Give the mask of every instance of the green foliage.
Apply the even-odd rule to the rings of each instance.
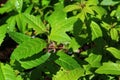
[[[94,40],[100,37],[102,37],[102,32],[99,26],[99,25],[94,22],[91,22],[90,26],[91,28],[92,36],[92,40]]]
[[[10,65],[6,64],[5,65],[2,63],[0,63],[0,79],[3,80],[16,80],[16,76],[14,71]]]
[[[24,34],[23,34],[16,32],[9,32],[9,36],[15,41],[19,44],[20,44],[25,41],[28,40],[32,39],[31,38],[31,37]],[[18,36],[19,36],[19,37],[18,38]]]
[[[46,44],[44,40],[39,39],[35,38],[36,39],[30,39],[25,41],[18,46],[17,47],[13,52],[11,56],[11,60],[15,60],[13,59],[19,60],[24,58],[31,57],[31,56],[36,54],[43,50],[44,47],[45,49]],[[29,43],[29,44],[28,45],[28,43]],[[33,48],[33,46],[34,46],[34,47]]]
[[[103,63],[103,66],[99,67],[95,72],[101,74],[113,74],[120,75],[120,64],[115,63],[111,62],[107,62],[109,63]]]
[[[57,75],[54,75],[52,79],[55,80],[77,80],[79,77],[84,76],[84,70],[80,68],[75,68],[75,69],[68,71],[63,69],[59,69],[61,70],[57,72]],[[76,75],[76,73],[77,73],[77,74]]]
[[[41,57],[34,60],[28,61],[20,61],[22,67],[26,69],[29,69],[37,66],[43,63],[49,58],[50,54],[51,53],[46,53],[45,55],[41,56]]]
[[[76,68],[79,68],[80,66],[74,59],[64,53],[65,52],[59,51],[57,54],[59,57],[55,62],[62,67],[67,70],[72,70]],[[68,62],[68,60],[69,60],[69,61]]]
[[[6,0],[2,0],[3,2],[0,1],[0,59],[0,80],[99,80],[119,80],[120,78],[120,22],[120,0],[8,0],[4,2]]]
[[[0,41],[0,46],[3,41],[4,40],[7,28],[6,25],[2,25],[0,28],[0,38],[1,36]]]

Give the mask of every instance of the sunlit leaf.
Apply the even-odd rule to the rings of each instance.
[[[15,73],[10,65],[6,64],[4,66],[4,64],[0,62],[0,80],[16,80],[16,76]]]
[[[15,1],[11,0],[9,0],[1,7],[0,8],[0,14],[4,14],[3,13],[12,11],[14,9],[14,5],[13,2]]]
[[[78,77],[84,76],[84,70],[80,68],[77,68],[73,70],[67,70],[61,69],[61,70],[57,72],[57,74],[53,76],[52,80],[78,80],[80,78]]]
[[[85,12],[90,14],[94,15],[94,11],[92,10],[93,9],[88,6],[87,5],[84,9]]]
[[[102,58],[102,56],[100,55],[95,54],[91,53],[88,58],[84,59],[92,66],[90,67],[98,67],[102,64],[100,62]]]
[[[74,10],[78,10],[82,8],[78,5],[69,5],[65,7],[64,10],[65,12],[69,12]]]
[[[120,7],[119,5],[116,11],[116,16],[119,21],[120,21]]]
[[[72,70],[76,68],[79,68],[81,66],[76,62],[78,61],[76,61],[71,57],[63,52],[64,51],[59,51],[57,54],[59,57],[55,62],[62,67],[67,70]]]
[[[101,3],[101,5],[107,5],[105,6],[111,5],[115,5],[119,3],[120,3],[120,1],[108,0],[103,0]]]
[[[16,10],[20,13],[22,11],[23,1],[24,0],[15,0],[15,4]]]
[[[28,69],[35,67],[43,63],[50,57],[50,53],[47,53],[38,58],[34,60],[24,61],[20,61],[21,65],[23,68]]]
[[[19,44],[21,44],[21,43],[30,39],[32,39],[30,37],[24,34],[16,32],[9,32],[9,36],[15,41]]]
[[[99,6],[91,6],[92,9],[97,13],[97,17],[101,19],[103,15],[107,14],[106,13],[106,10],[103,8]]]
[[[20,14],[16,15],[16,20],[18,28],[20,32],[25,33],[26,29],[26,21],[25,23],[23,14],[19,13]]]
[[[116,75],[120,75],[120,64],[115,63],[111,62],[107,62],[102,64],[104,65],[100,67],[94,72],[101,74],[109,74]]]
[[[14,16],[12,16],[8,18],[6,22],[7,24],[7,29],[10,31],[15,31],[16,20],[15,22],[16,17]]]
[[[33,6],[33,4],[31,4],[24,12],[24,13],[29,14],[31,13]]]
[[[59,42],[57,43],[66,42],[70,42],[71,39],[70,38],[66,33],[68,31],[72,30],[73,29],[73,25],[74,23],[77,19],[74,17],[67,18],[66,14],[63,10],[61,5],[59,4],[55,5],[59,7],[54,8],[56,9],[48,19],[48,20],[51,25],[51,29],[52,27],[51,33],[49,39],[55,41]]]
[[[48,6],[48,5],[50,2],[50,0],[42,0],[42,5],[44,6]]]
[[[34,31],[35,29],[37,34],[46,32],[46,29],[43,23],[40,18],[41,17],[39,17],[32,15],[28,14],[24,14],[24,18],[25,20],[29,25],[29,27],[34,29]]]
[[[6,25],[2,25],[1,27],[0,25],[0,46],[2,42],[3,42],[6,35],[5,35],[7,30],[7,26]]]
[[[82,21],[83,23],[86,17],[86,14],[84,10],[82,10],[76,17],[81,19]]]
[[[13,52],[11,56],[11,60],[15,60],[13,59],[19,60],[24,58],[31,57],[33,55],[37,54],[41,51],[44,50],[42,49],[46,47],[46,42],[44,40],[36,38],[32,39],[30,39],[25,41],[21,44],[17,46],[17,47]]]
[[[110,52],[115,58],[120,59],[120,50],[117,49],[113,47],[109,47],[105,49]]]
[[[118,31],[114,28],[113,27],[110,31],[110,33],[112,40],[119,41],[119,36]]]
[[[76,49],[77,51],[80,46],[75,39],[76,38],[72,38],[70,43],[69,47],[72,48],[75,53]]]
[[[102,32],[100,28],[100,27],[96,22],[92,21],[90,25],[92,33],[92,40],[94,40],[100,37],[102,37]]]
[[[97,5],[99,2],[99,0],[88,0],[86,5]]]

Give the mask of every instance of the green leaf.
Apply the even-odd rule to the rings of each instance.
[[[73,59],[73,58],[62,51],[59,51],[57,54],[59,57],[55,62],[62,67],[67,70],[72,70],[76,68],[80,68],[80,66],[78,62]]]
[[[103,66],[99,67],[95,72],[99,74],[107,74],[116,75],[120,75],[120,64],[115,63],[111,62],[110,62],[103,63]]]
[[[3,5],[5,6],[0,7],[0,14],[2,14],[6,12],[9,12],[14,9],[14,5],[12,3],[13,0],[9,0]]]
[[[4,40],[7,29],[7,26],[6,25],[2,25],[1,27],[0,25],[0,46],[1,44]]]
[[[41,20],[40,17],[37,17],[33,15],[27,14],[23,14],[24,16],[25,21],[29,24],[29,27],[34,29],[37,33],[37,34],[46,32],[46,30],[45,26]]]
[[[76,52],[80,46],[75,39],[76,38],[72,38],[70,44],[69,43],[69,48],[72,48],[74,52]]]
[[[15,7],[19,14],[20,12],[21,14],[23,4],[23,0],[15,0]]]
[[[96,22],[92,21],[90,25],[92,33],[92,41],[100,37],[102,37],[102,32],[100,28],[100,27]]]
[[[36,38],[32,39],[30,39],[25,41],[19,45],[17,47],[13,52],[10,58],[13,60],[15,59],[18,60],[25,58],[30,57],[38,53],[43,50],[43,48],[47,47],[46,46],[46,42],[44,40]]]
[[[103,5],[107,5],[105,6],[113,5],[111,6],[118,4],[120,1],[108,0],[104,0],[99,4]]]
[[[32,3],[34,3],[38,4],[39,2],[39,0],[32,0]]]
[[[50,37],[50,41],[51,40],[57,41],[59,43],[70,42],[71,39],[70,38],[65,32],[72,30],[74,22],[76,21],[76,18],[72,17],[67,19],[66,20],[57,22],[56,25],[59,25],[55,27],[53,25],[51,32],[49,39]]]
[[[15,41],[19,44],[21,44],[23,42],[31,39],[32,38],[24,34],[16,32],[9,32],[9,36]]]
[[[17,17],[14,16],[12,16],[8,18],[6,22],[7,23],[7,27],[9,31],[15,31],[15,27],[16,23],[15,18]]]
[[[16,76],[13,70],[10,65],[6,64],[4,66],[4,64],[0,62],[0,80],[16,80]]]
[[[102,27],[108,31],[109,31],[109,30],[111,27],[111,25],[105,22],[102,22],[101,25]]]
[[[82,21],[83,23],[86,17],[86,14],[84,10],[82,10],[76,17],[81,19]]]
[[[59,4],[58,3],[55,7],[55,11],[51,14],[53,15],[50,15],[49,19],[48,17],[48,20],[51,25],[51,29],[52,27],[51,33],[49,37],[49,39],[55,41],[59,43],[70,42],[71,39],[70,38],[66,33],[68,31],[72,30],[73,29],[73,25],[74,23],[77,19],[74,17],[67,18],[66,14],[63,10],[63,6]]]
[[[78,5],[72,4],[74,5],[69,5],[64,8],[64,10],[65,12],[69,12],[75,10],[81,9],[82,8]]]
[[[42,0],[42,6],[48,6],[48,5],[50,2],[50,0]]]
[[[117,49],[113,47],[109,47],[105,49],[110,52],[115,58],[120,59],[120,50]]]
[[[57,72],[57,74],[53,76],[52,80],[77,80],[82,76],[84,76],[84,70],[80,68],[78,68],[68,71],[64,69],[61,69],[61,70]]]
[[[101,65],[100,60],[101,62],[102,56],[100,55],[91,53],[88,58],[84,59],[92,66],[90,67],[99,67]]]
[[[119,36],[118,31],[114,28],[113,27],[110,31],[111,39],[117,41],[119,41]]]
[[[91,70],[92,68],[90,64],[85,64],[87,65],[83,65],[84,71],[85,69],[85,74],[88,75],[93,74]]]
[[[55,8],[55,11],[52,13],[53,14],[48,17],[49,24],[50,23],[52,28],[55,28],[59,26],[58,24],[62,25],[60,23],[60,22],[65,20],[66,16],[66,14],[63,10],[63,5],[61,4],[56,4],[54,8]]]
[[[23,14],[19,13],[20,14],[16,15],[16,20],[18,28],[20,32],[25,33],[26,29],[26,22],[25,22]]]
[[[88,13],[94,15],[94,12],[91,7],[87,6],[84,8],[85,13]]]
[[[97,17],[100,19],[101,19],[103,15],[107,13],[105,9],[100,6],[91,6],[92,10],[93,10],[97,13]]]
[[[97,5],[99,2],[99,0],[88,0],[86,4],[87,5]]]
[[[31,4],[24,12],[24,13],[29,14],[31,13],[33,6],[33,4]]]
[[[116,11],[116,15],[115,15],[120,22],[120,5],[119,5]]]
[[[23,80],[22,77],[23,76],[18,75],[16,79],[17,80]]]
[[[50,57],[50,53],[47,53],[38,58],[34,60],[24,61],[18,61],[20,62],[22,67],[26,69],[29,69],[37,66],[43,63]]]

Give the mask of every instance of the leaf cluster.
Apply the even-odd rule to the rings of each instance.
[[[120,21],[120,0],[7,0],[5,1],[0,1],[0,59],[0,80],[116,80],[120,79]],[[14,43],[14,45],[11,44]]]

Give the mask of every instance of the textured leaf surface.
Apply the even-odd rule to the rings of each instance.
[[[5,65],[2,63],[0,63],[0,80],[16,80],[16,76],[14,72],[13,71],[13,70],[10,65],[6,64]]]
[[[110,31],[111,39],[117,41],[119,41],[119,37],[118,32],[115,28],[112,28]]]
[[[116,11],[116,16],[119,21],[120,21],[120,5],[119,5]]]
[[[102,56],[100,55],[95,54],[91,53],[88,58],[84,59],[93,67],[99,67],[101,65],[100,62],[102,58]]]
[[[14,2],[16,10],[20,13],[22,9],[23,4],[23,0],[15,0],[15,4]]]
[[[15,60],[13,59],[15,59],[19,60],[23,58],[31,57],[33,55],[38,53],[43,50],[43,48],[47,47],[46,46],[46,42],[43,40],[36,38],[28,40],[27,40],[23,42],[23,43],[18,46],[17,47],[13,52],[11,56],[11,59]]]
[[[61,23],[59,22],[61,24],[56,23],[59,25],[53,28],[52,29],[50,36],[50,39],[56,41],[60,43],[61,42],[70,42],[71,39],[70,38],[65,32],[71,30],[72,30],[72,26],[73,24],[76,20],[76,18],[70,18],[66,20],[65,20],[62,22]],[[70,30],[70,28],[71,28],[71,29]]]
[[[95,72],[101,74],[107,74],[120,75],[120,64],[109,62],[107,63],[103,63],[103,66],[99,67]]]
[[[63,10],[62,7],[64,6],[62,6],[58,4],[57,6],[56,4],[57,8],[55,8],[55,10],[52,14],[48,19],[49,23],[50,23],[52,28],[51,33],[49,38],[51,39],[49,40],[53,40],[56,41],[60,43],[61,42],[69,42],[71,40],[70,37],[65,33],[68,31],[72,30],[73,29],[73,25],[74,23],[77,19],[73,17],[67,18],[66,14]]]
[[[0,14],[4,14],[3,13],[11,11],[14,7],[13,5],[15,5],[11,3],[15,1],[11,0],[8,0],[4,5],[5,6],[0,7]]]
[[[17,17],[14,16],[10,16],[12,17],[9,17],[7,21],[6,20],[8,30],[10,31],[14,31],[15,29],[16,22],[15,19]]]
[[[30,37],[24,34],[16,32],[9,32],[9,36],[19,44],[27,40],[32,39]]]
[[[76,69],[68,71],[63,69],[61,69],[61,70],[57,72],[57,74],[53,76],[52,80],[78,80],[80,78],[78,77],[84,76],[84,70],[81,68],[76,68]]]
[[[88,0],[87,3],[87,5],[97,5],[99,2],[99,0]]]
[[[69,5],[65,7],[64,10],[65,12],[69,12],[75,10],[81,9],[82,8],[78,5]]]
[[[109,47],[105,50],[108,50],[115,58],[120,59],[120,50],[117,49],[113,47]]]
[[[90,25],[92,33],[92,40],[95,40],[97,38],[102,37],[102,32],[98,24],[93,21],[92,21]]]
[[[60,50],[57,54],[59,57],[55,62],[62,67],[67,70],[71,70],[77,68],[81,67],[80,66],[77,62],[78,61],[76,61],[70,56],[61,51]]]
[[[1,26],[0,27],[0,46],[1,44],[4,40],[7,28],[7,26],[5,25]]]
[[[37,33],[42,33],[46,32],[46,29],[40,18],[41,17],[37,17],[29,14],[24,14],[24,18],[25,20],[29,25],[29,26],[35,30],[36,30]]]
[[[108,0],[103,0],[101,3],[101,5],[115,5],[119,3],[120,1]]]
[[[24,13],[29,14],[31,13],[33,6],[33,4],[31,4],[24,12]]]
[[[19,13],[20,14],[16,15],[16,20],[18,28],[20,32],[25,33],[26,27],[26,22],[25,22],[23,14]]]
[[[26,69],[29,69],[37,66],[43,63],[50,57],[50,53],[47,53],[41,56],[41,57],[34,60],[28,61],[20,61],[22,67]]]
[[[106,15],[106,10],[103,8],[99,6],[93,6],[91,7],[97,14],[97,16],[100,20],[105,13]]]

